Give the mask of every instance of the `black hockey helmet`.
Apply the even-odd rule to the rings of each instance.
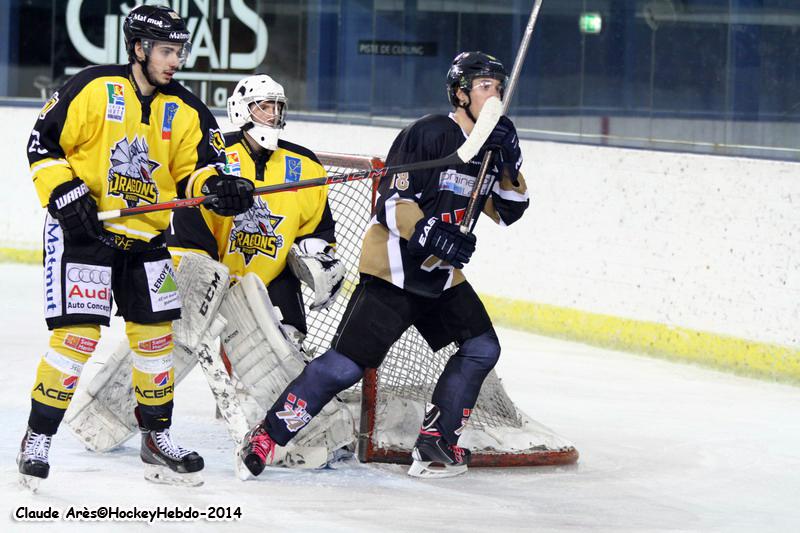
[[[468,94],[472,87],[472,80],[482,77],[495,79],[501,81],[501,97],[508,78],[507,71],[501,62],[491,55],[478,51],[472,52],[463,52],[456,56],[447,74],[447,94],[452,105],[459,106],[459,102],[456,93],[459,88]]]
[[[191,48],[190,35],[185,22],[175,11],[168,7],[162,6],[139,5],[133,8],[124,20],[123,30],[127,52],[131,61],[135,61],[134,45],[137,40],[148,41],[161,41],[182,44],[182,62],[184,62]]]

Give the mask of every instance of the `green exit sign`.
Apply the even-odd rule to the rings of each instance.
[[[602,18],[599,13],[589,12],[580,14],[579,22],[580,32],[588,34],[597,34],[601,32],[602,26]]]

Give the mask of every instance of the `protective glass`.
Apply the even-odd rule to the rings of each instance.
[[[179,61],[179,67],[182,68],[185,64],[191,52],[192,46],[191,42],[187,41],[183,43],[176,43],[165,41],[157,41],[149,39],[142,39],[141,41],[143,50],[147,58],[158,45],[179,46],[180,48],[177,53]]]
[[[498,91],[502,99],[505,89],[505,82],[491,79],[473,80],[472,88],[473,90],[477,89],[483,91],[489,91],[497,85]]]

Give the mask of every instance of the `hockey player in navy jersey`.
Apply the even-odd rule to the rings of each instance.
[[[475,250],[476,238],[472,233],[461,233],[458,224],[463,218],[484,152],[467,163],[387,176],[380,181],[376,212],[364,237],[359,280],[328,351],[311,362],[287,387],[264,417],[246,436],[239,455],[246,468],[255,476],[271,463],[276,444],[285,446],[335,395],[359,381],[367,368],[377,368],[394,342],[413,324],[435,351],[455,341],[459,347],[440,376],[428,407],[412,454],[414,461],[408,474],[419,477],[444,477],[465,473],[471,452],[458,446],[459,437],[480,392],[483,381],[498,360],[501,347],[485,307],[461,271]],[[486,100],[493,96],[502,98],[508,72],[496,58],[479,52],[459,53],[447,74],[447,91],[453,110],[447,115],[428,115],[414,122],[396,137],[385,162],[390,166],[440,158],[458,149],[472,130]],[[496,154],[485,186],[483,211],[501,226],[518,221],[529,204],[527,189],[519,170],[522,158],[515,127],[508,118],[502,116],[483,149],[491,147]]]

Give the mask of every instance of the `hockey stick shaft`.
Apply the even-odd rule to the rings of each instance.
[[[467,140],[453,153],[442,158],[355,172],[338,174],[291,183],[284,183],[255,188],[254,195],[258,195],[289,191],[367,179],[378,179],[388,175],[446,166],[454,164],[466,163],[478,153],[502,114],[502,105],[498,98],[490,98],[485,104],[480,116]],[[174,200],[160,203],[100,212],[97,217],[100,221],[146,213],[203,205],[212,205],[216,198],[215,194],[191,198]]]
[[[531,13],[516,56],[504,95],[502,104],[502,114],[506,114],[514,93],[533,33],[543,0],[535,0]],[[493,150],[487,150],[484,156],[475,185],[471,193],[469,202],[460,225],[461,232],[466,233],[471,230],[477,217],[477,207],[482,198],[482,191],[493,155]]]

